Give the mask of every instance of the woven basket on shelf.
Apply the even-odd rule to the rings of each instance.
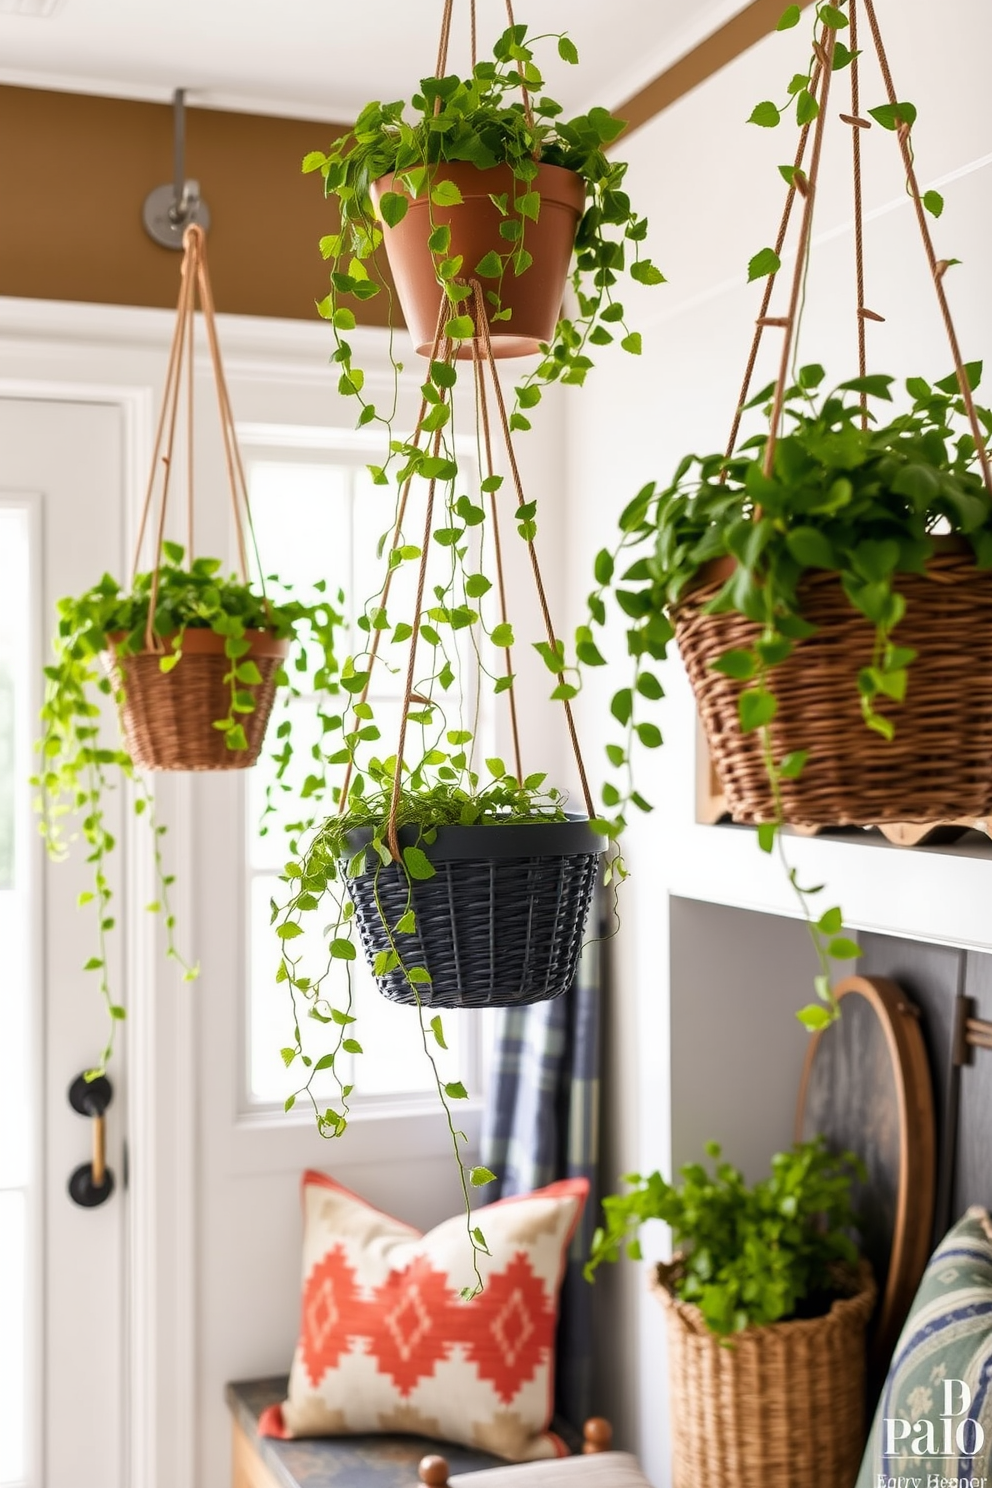
[[[376,900],[391,928],[411,905],[416,915],[417,932],[397,937],[404,965],[427,967],[432,983],[417,986],[423,1007],[517,1006],[548,1000],[564,993],[573,982],[603,844],[585,819],[562,822],[439,828],[436,841],[425,849],[436,871],[433,879],[408,881],[405,871],[393,862],[348,880],[364,949],[371,967],[377,954],[391,947]],[[376,979],[381,993],[391,1001],[414,1006],[417,999],[401,968]],[[355,852],[372,837],[367,828],[350,834],[349,844]],[[405,828],[398,833],[401,846],[417,842],[417,829]]]
[[[245,750],[228,749],[224,733],[212,725],[228,715],[231,685],[223,679],[232,665],[224,653],[224,638],[209,630],[187,629],[182,642],[182,659],[170,672],[161,672],[159,652],[146,651],[124,656],[114,654],[111,664],[115,684],[123,693],[120,714],[125,746],[135,765],[142,769],[195,771],[240,769],[253,766],[259,756],[276,690],[275,678],[288,649],[288,642],[263,631],[250,631],[245,634],[251,648],[242,660],[253,659],[263,679],[261,684],[238,683],[238,689],[252,694],[256,705],[252,713],[238,715],[249,745]]]
[[[654,1289],[665,1309],[668,1333],[670,1415],[673,1438],[673,1488],[827,1488],[853,1488],[865,1442],[865,1331],[877,1296],[869,1267],[863,1262],[856,1294],[835,1301],[826,1315],[747,1329],[728,1345],[708,1329],[698,1308],[676,1300],[669,1287],[676,1266],[658,1266]]]
[[[810,755],[800,779],[781,782],[785,821],[799,826],[856,825],[982,817],[992,809],[992,572],[977,570],[971,552],[941,552],[929,562],[926,575],[898,574],[897,588],[907,599],[906,614],[894,633],[897,644],[917,650],[903,703],[880,699],[875,706],[895,724],[895,738],[889,742],[867,727],[861,715],[857,671],[871,664],[875,627],[851,605],[835,574],[808,575],[799,588],[803,615],[818,627],[817,634],[796,644],[792,657],[774,668],[769,681],[780,705],[771,730],[776,757],[806,749]],[[695,590],[676,612],[676,632],[716,767],[735,821],[752,823],[774,819],[775,810],[765,768],[760,730],[744,736],[738,727],[737,699],[743,684],[711,669],[721,652],[753,645],[758,628],[737,613],[705,614],[704,607],[721,585],[716,581]]]

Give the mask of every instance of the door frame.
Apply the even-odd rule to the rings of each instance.
[[[163,1089],[159,1010],[167,1001],[154,996],[162,979],[155,921],[138,907],[154,898],[154,873],[146,832],[137,832],[130,788],[124,791],[125,815],[122,855],[129,865],[128,894],[121,899],[121,929],[130,1008],[121,1049],[126,1076],[118,1088],[125,1132],[125,1169],[114,1201],[125,1204],[123,1303],[124,1440],[113,1447],[122,1454],[122,1481],[143,1488],[158,1484],[163,1439],[167,1437],[176,1486],[195,1483],[195,1223],[196,1177],[193,1103]],[[116,308],[0,300],[0,396],[3,400],[108,405],[118,409],[122,428],[124,548],[130,552],[136,535],[152,446],[154,409],[161,390],[156,385],[88,380],[72,363],[87,360],[94,347],[121,341],[122,312]],[[177,878],[177,912],[183,915],[182,886],[187,880],[189,793],[186,780],[171,782],[170,823],[173,846],[183,866]],[[43,1360],[40,1349],[32,1371],[34,1417],[32,1470],[39,1484],[45,1482],[45,1413]],[[40,840],[33,853],[33,953],[44,986],[47,925],[42,899],[43,849]],[[35,1056],[41,1107],[35,1138],[36,1163],[42,1155],[49,1103],[62,1095],[45,1087],[43,1063],[47,1025],[44,1007],[34,1022]],[[189,1001],[170,999],[171,1045],[185,1059],[194,1043]],[[150,338],[162,367],[171,334],[171,314],[152,311],[155,323],[142,326],[142,341]],[[31,1317],[36,1341],[44,1337],[45,1276],[39,1266]],[[159,1283],[164,1216],[173,1216],[168,1238],[173,1272],[167,1296]],[[22,359],[51,369],[52,375],[8,375]],[[32,1218],[43,1232],[48,1220],[41,1183]],[[36,537],[44,541],[42,516],[37,502],[32,520]],[[36,685],[30,703],[40,705],[40,690]],[[167,1070],[181,1069],[181,1062],[169,1060]]]

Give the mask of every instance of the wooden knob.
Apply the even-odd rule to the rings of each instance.
[[[448,1464],[443,1457],[435,1455],[426,1456],[420,1461],[418,1474],[420,1482],[431,1488],[447,1488],[449,1472]]]
[[[583,1452],[587,1454],[605,1452],[610,1449],[613,1436],[613,1430],[609,1421],[604,1418],[596,1417],[586,1421],[584,1428],[584,1437]]]

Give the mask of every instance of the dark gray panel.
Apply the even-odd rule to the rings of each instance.
[[[954,1189],[954,1210],[957,1215],[976,1203],[992,1210],[992,1050],[974,1049],[971,1053],[971,1062],[960,1071],[960,1099],[957,1148],[957,1168]],[[967,957],[964,992],[974,1003],[974,1017],[992,1021],[992,955],[970,952]]]
[[[929,945],[899,938],[869,933],[857,934],[863,953],[857,969],[864,976],[887,976],[901,985],[920,1009],[923,1034],[930,1060],[937,1128],[937,1194],[933,1233],[934,1244],[941,1239],[960,1210],[955,1207],[953,1181],[957,1091],[957,1080],[953,1065],[953,1031],[956,999],[964,983],[965,953],[957,948]]]

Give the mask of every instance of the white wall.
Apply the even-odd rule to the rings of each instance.
[[[671,280],[667,286],[623,295],[644,331],[645,354],[638,360],[607,348],[586,389],[570,400],[567,419],[569,515],[567,550],[574,624],[582,620],[594,551],[613,542],[619,510],[647,480],[667,480],[683,453],[722,448],[728,432],[763,287],[745,284],[750,255],[774,240],[785,192],[775,166],[793,158],[797,133],[791,123],[769,132],[744,124],[755,102],[784,95],[785,82],[805,61],[810,19],[792,32],[772,35],[636,134],[626,144],[631,195],[651,221],[649,250]],[[694,897],[755,906],[779,895],[768,877],[770,866],[740,833],[692,826],[693,717],[688,688],[675,663],[659,715],[668,747],[644,762],[644,792],[658,807],[629,833],[628,856],[634,877],[626,887],[610,1032],[608,1176],[686,1159],[676,1135],[670,1051],[672,1028],[695,1026],[699,1039],[724,1037],[716,1014],[678,1002],[705,994],[687,970],[685,939],[670,959],[668,896],[692,879]],[[966,359],[992,352],[992,305],[987,246],[992,225],[992,117],[987,84],[992,16],[987,0],[876,0],[897,89],[920,110],[914,137],[920,182],[943,192],[947,208],[933,229],[938,255],[963,259],[946,280]],[[869,369],[941,377],[952,369],[893,135],[876,126],[864,133],[867,303],[887,320],[869,329]],[[640,1268],[624,1264],[605,1278],[601,1331],[603,1408],[613,1414],[624,1442],[636,1446],[656,1488],[668,1485],[662,1322]],[[822,362],[835,383],[856,374],[849,128],[835,118],[850,109],[848,74],[835,74],[801,346],[802,359]],[[860,906],[852,924],[887,920],[897,932],[915,933],[909,896],[923,897],[933,875],[959,871],[927,854],[880,858],[870,847],[816,843],[796,845],[800,858],[822,860]],[[610,736],[607,700],[619,677],[613,666],[606,677],[594,675],[582,700],[583,736],[601,779],[601,742]],[[762,1102],[742,1099],[733,1133],[716,1101],[712,1134],[749,1159],[749,1138],[769,1121]],[[760,1082],[767,1056],[757,1019],[734,1022],[736,1068]],[[716,984],[732,985],[740,952],[712,920],[704,972]],[[886,101],[872,57],[863,59],[862,110]],[[772,380],[781,332],[770,330],[754,388]],[[902,908],[871,899],[871,878],[879,894],[889,881],[902,885]],[[958,900],[977,912],[976,878],[962,879]],[[726,1043],[708,1069],[713,1090],[726,1066]],[[705,1078],[702,1102],[689,1125],[705,1125]],[[752,975],[741,997],[762,995]],[[696,1048],[697,1078],[709,1067]]]

